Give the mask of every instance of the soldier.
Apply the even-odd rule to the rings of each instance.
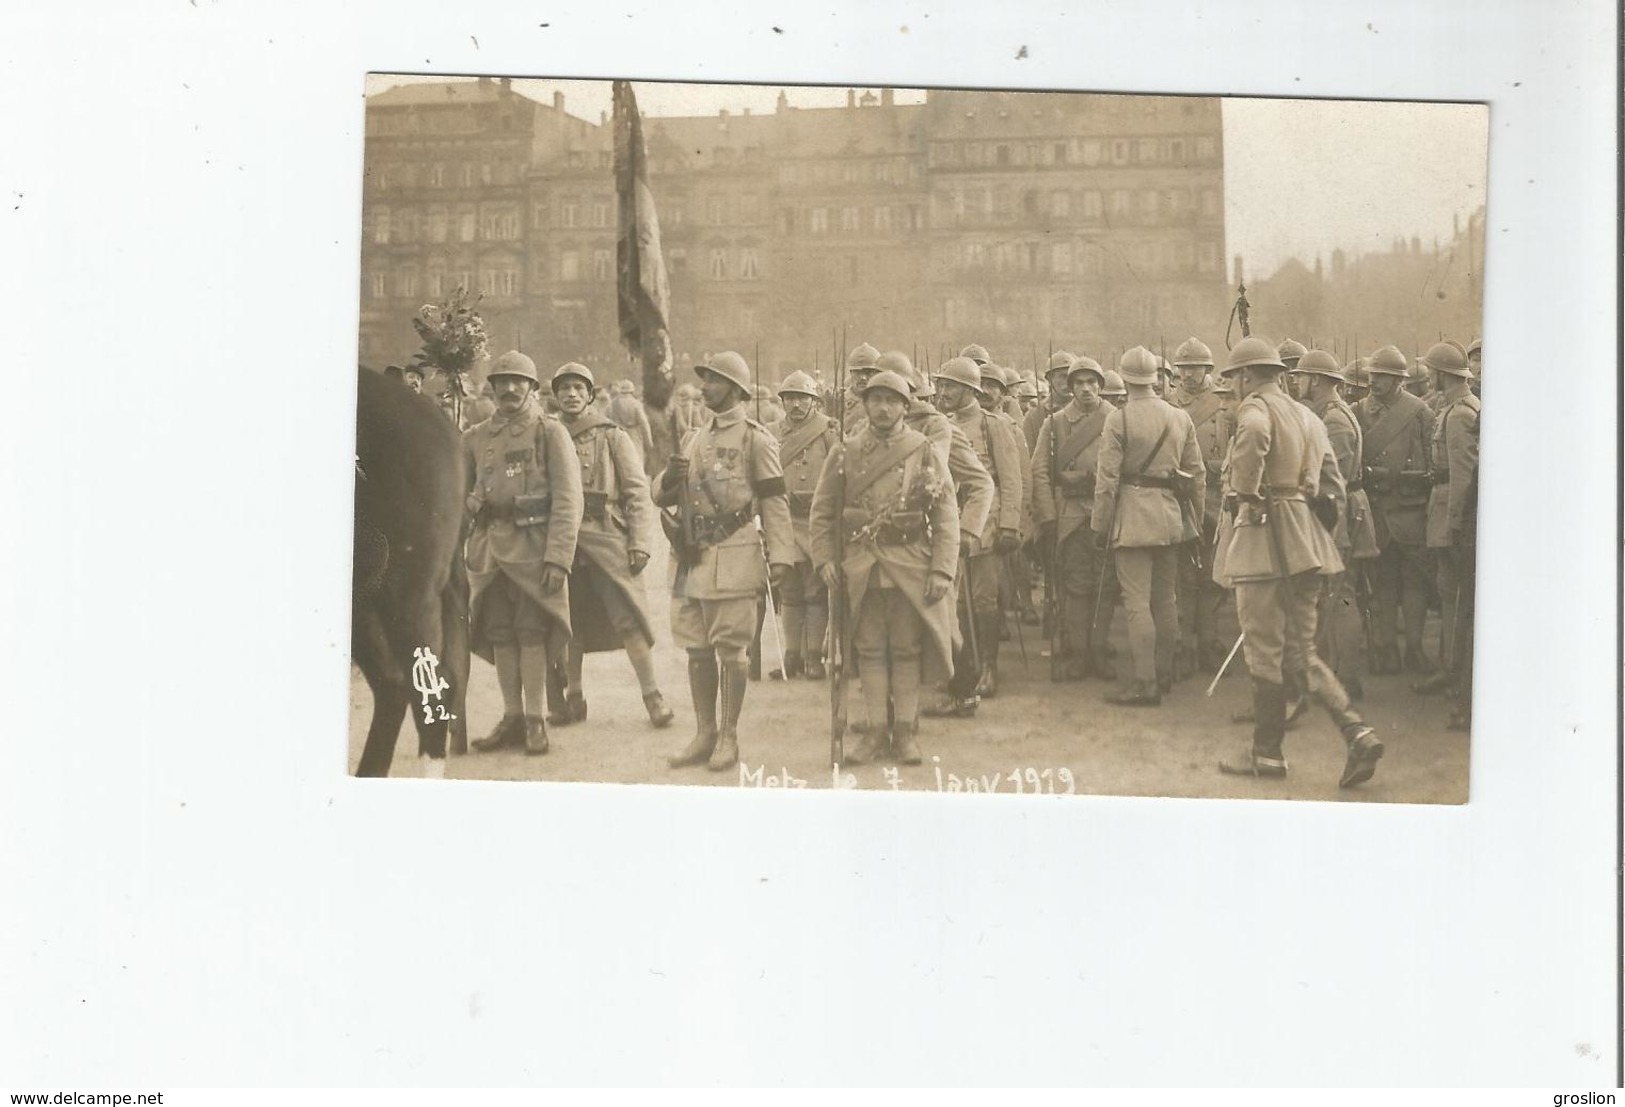
[[[421,366],[415,364],[402,367],[402,381],[414,392],[421,394],[425,381],[425,375]]]
[[[696,712],[696,735],[687,747],[667,760],[673,768],[707,763],[712,771],[724,771],[739,762],[737,727],[747,687],[747,651],[756,625],[758,600],[764,585],[763,560],[768,562],[768,583],[777,588],[785,580],[797,558],[776,440],[766,428],[746,417],[746,401],[751,394],[751,369],[739,354],[725,350],[697,364],[703,399],[712,416],[707,425],[688,434],[659,478],[656,504],[675,509],[663,518],[673,541],[672,625],[674,642],[687,651],[690,685]],[[755,530],[752,521],[759,514],[765,538]]]
[[[1342,368],[1346,382],[1341,391],[1345,401],[1353,408],[1370,393],[1370,378],[1368,370],[1369,358],[1357,357]]]
[[[1230,351],[1226,372],[1234,375],[1242,399],[1237,412],[1237,429],[1226,469],[1226,511],[1234,514],[1221,571],[1235,587],[1246,661],[1253,680],[1253,737],[1250,745],[1218,763],[1222,773],[1284,779],[1288,768],[1283,751],[1289,684],[1321,705],[1340,728],[1348,753],[1339,787],[1349,787],[1370,779],[1385,748],[1350,705],[1346,692],[1314,649],[1315,616],[1320,574],[1339,569],[1338,557],[1319,512],[1341,500],[1340,477],[1323,430],[1305,406],[1292,402],[1278,383],[1285,364],[1265,340],[1249,337]]]
[[[856,656],[869,718],[859,743],[846,754],[852,764],[876,760],[890,747],[898,762],[913,765],[923,760],[916,738],[921,678],[946,680],[952,666],[953,608],[949,601],[959,548],[958,514],[946,465],[924,436],[903,423],[911,388],[902,374],[883,370],[872,377],[865,395],[866,419],[861,429],[830,452],[817,486],[810,525],[813,556],[826,587],[835,588],[838,573],[845,578],[851,652]],[[843,559],[835,564],[835,527],[845,527]]]
[[[1190,416],[1152,394],[1159,368],[1156,356],[1138,345],[1123,354],[1118,368],[1129,390],[1126,406],[1107,415],[1099,449],[1091,527],[1098,541],[1114,550],[1116,579],[1124,598],[1132,672],[1121,691],[1107,694],[1106,702],[1123,706],[1159,706],[1162,693],[1171,688],[1173,651],[1177,639],[1178,617],[1174,591],[1179,545],[1199,537],[1205,487],[1201,452]]]
[[[1153,386],[1153,393],[1157,398],[1167,400],[1172,390],[1171,384],[1173,375],[1173,369],[1164,357],[1157,356],[1157,374]]]
[[[1363,434],[1364,486],[1371,506],[1379,555],[1370,565],[1373,654],[1368,667],[1373,675],[1392,675],[1402,670],[1426,676],[1433,668],[1423,651],[1423,633],[1428,604],[1429,567],[1425,549],[1427,504],[1430,482],[1433,417],[1424,403],[1401,387],[1409,374],[1405,356],[1391,344],[1373,353],[1368,368],[1371,392],[1357,410]],[[1402,607],[1406,651],[1402,660],[1397,640],[1397,624]]]
[[[1029,452],[1035,449],[1039,430],[1045,420],[1065,407],[1070,400],[1067,382],[1075,357],[1068,351],[1060,350],[1051,355],[1046,373],[1049,395],[1045,403],[1037,404],[1026,412],[1022,422],[1023,435]]]
[[[1321,421],[1345,484],[1345,494],[1332,536],[1344,568],[1339,573],[1323,574],[1317,625],[1317,649],[1352,698],[1362,699],[1364,670],[1362,608],[1356,584],[1363,563],[1378,555],[1371,510],[1363,485],[1363,437],[1357,417],[1339,392],[1339,385],[1346,383],[1346,377],[1331,354],[1319,349],[1307,351],[1298,363],[1298,373],[1303,379],[1302,400]]]
[[[1109,579],[1112,565],[1103,545],[1097,541],[1090,525],[1101,436],[1108,415],[1116,409],[1098,396],[1106,377],[1092,357],[1075,358],[1066,388],[1071,400],[1066,407],[1042,423],[1033,455],[1033,509],[1038,531],[1038,546],[1056,567],[1054,586],[1059,592],[1067,655],[1064,678],[1078,681],[1093,673],[1103,676],[1111,671],[1106,651],[1112,609],[1098,601],[1110,586],[1115,602],[1115,583]]]
[[[824,584],[814,569],[809,523],[813,496],[827,456],[840,437],[837,421],[822,411],[817,383],[806,372],[796,371],[788,375],[778,390],[785,409],[784,418],[768,427],[779,444],[779,453],[798,557],[778,595],[782,603],[785,644],[784,671],[773,675],[787,679],[803,675],[814,680],[825,679],[824,644],[828,623],[828,599]]]
[[[554,373],[550,387],[561,408],[560,420],[573,441],[583,487],[583,509],[571,579],[571,639],[566,663],[551,668],[549,724],[562,727],[587,719],[582,673],[584,653],[625,650],[634,670],[651,723],[661,729],[674,720],[655,679],[652,649],[654,638],[639,577],[648,563],[654,536],[654,510],[642,461],[627,431],[591,405],[596,384],[590,368],[569,362]]]
[[[545,417],[534,393],[540,382],[533,360],[514,350],[497,358],[489,375],[497,400],[497,414],[462,435],[471,481],[466,505],[474,523],[465,550],[471,588],[470,639],[473,650],[496,667],[505,713],[490,735],[471,744],[480,753],[522,744],[527,754],[545,754],[550,746],[542,713],[551,657],[563,657],[571,633],[569,575],[574,563],[583,508],[581,476],[569,434],[559,422]]]
[[[1014,388],[1013,393],[1019,407],[1022,420],[1038,405],[1040,394],[1036,382],[1024,374]]]
[[[1295,399],[1301,399],[1297,389],[1298,381],[1294,375],[1300,359],[1308,351],[1304,345],[1292,339],[1287,339],[1278,346],[1277,353],[1287,372],[1285,385],[1289,395]]]
[[[1178,386],[1169,391],[1168,402],[1187,413],[1195,427],[1205,469],[1204,507],[1200,538],[1180,551],[1177,590],[1181,639],[1175,657],[1175,678],[1187,676],[1199,666],[1206,671],[1215,672],[1228,651],[1218,637],[1216,615],[1224,594],[1211,577],[1211,559],[1215,547],[1220,505],[1219,475],[1231,433],[1223,399],[1215,391],[1210,375],[1214,365],[1210,347],[1191,336],[1176,349],[1173,363],[1179,373]]]
[[[654,445],[652,428],[643,404],[637,399],[633,382],[622,379],[613,385],[607,416],[623,429],[636,449],[639,467],[644,468],[646,477]]]
[[[924,713],[934,716],[973,714],[981,696],[996,694],[996,669],[1000,628],[999,606],[999,557],[1020,547],[1022,519],[1022,447],[1006,419],[984,411],[979,403],[983,376],[972,359],[960,357],[947,360],[935,374],[942,410],[969,441],[981,464],[991,476],[995,488],[986,523],[980,533],[963,528],[960,539],[970,547],[958,581],[966,600],[962,621],[963,641],[955,661],[947,696]]]
[[[850,350],[845,362],[848,379],[848,388],[840,399],[845,408],[844,423],[850,433],[865,417],[862,396],[868,381],[877,371],[878,351],[866,342]]]
[[[1482,390],[1482,372],[1481,339],[1475,337],[1468,347],[1466,353],[1468,365],[1472,372],[1473,376],[1471,389],[1473,393],[1481,398]]]
[[[977,398],[983,409],[1005,422],[1019,449],[1023,496],[1020,535],[1024,541],[1031,534],[1031,455],[1020,429],[1020,414],[1011,415],[1009,407],[1012,401],[1008,394],[1013,371],[989,362],[980,366],[980,379],[983,391]],[[1031,596],[1031,571],[1019,547],[1001,558],[999,612],[1015,609],[1017,617],[1030,624],[1040,621]],[[1001,616],[998,625],[1001,639],[1008,640],[1009,633]],[[996,693],[996,680],[990,687]]]
[[[1469,391],[1472,377],[1465,355],[1454,344],[1442,342],[1430,348],[1421,360],[1435,378],[1437,390],[1444,396],[1433,436],[1431,491],[1427,513],[1427,544],[1437,558],[1437,586],[1441,601],[1441,670],[1413,687],[1420,693],[1454,690],[1459,707],[1450,720],[1453,728],[1465,730],[1470,716],[1470,647],[1475,581],[1478,433],[1481,401]]]
[[[1127,390],[1122,377],[1118,371],[1110,368],[1104,369],[1105,384],[1101,391],[1101,397],[1115,407],[1121,409],[1127,401]]]

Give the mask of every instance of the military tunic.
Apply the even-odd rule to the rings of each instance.
[[[1437,583],[1441,604],[1441,658],[1446,669],[1459,677],[1465,667],[1463,655],[1470,647],[1476,577],[1476,531],[1480,400],[1465,388],[1461,395],[1445,402],[1440,409],[1433,444],[1433,482],[1428,511],[1427,544],[1437,555]],[[1469,705],[1470,680],[1469,686],[1457,688],[1462,705]]]
[[[1364,488],[1371,506],[1378,555],[1366,569],[1371,580],[1372,644],[1387,657],[1383,669],[1397,665],[1398,620],[1403,607],[1406,649],[1414,659],[1420,659],[1432,568],[1425,546],[1434,417],[1424,402],[1401,387],[1385,404],[1373,391],[1356,410],[1363,431]]]
[[[792,565],[798,560],[776,440],[766,428],[746,417],[744,404],[715,414],[708,424],[688,434],[678,451],[689,463],[688,479],[668,485],[663,471],[655,503],[690,515],[697,547],[686,557],[674,557],[671,571],[674,639],[679,646],[696,649],[712,646],[744,650],[754,637],[757,599],[767,584],[762,548],[764,540],[769,563]],[[759,514],[764,534],[760,538],[751,520]]]
[[[1100,442],[1107,418],[1117,408],[1101,399],[1092,411],[1085,412],[1074,400],[1041,423],[1032,457],[1034,520],[1041,532],[1044,523],[1056,524],[1055,548],[1040,553],[1055,566],[1055,585],[1063,598],[1062,615],[1068,650],[1079,663],[1087,657],[1104,659],[1111,617],[1116,601],[1116,584],[1108,554],[1096,543],[1091,525]]]
[[[542,613],[546,624],[544,635],[549,648],[563,648],[571,632],[569,583],[550,596],[541,590],[543,566],[552,565],[568,573],[574,563],[583,507],[581,476],[569,435],[557,421],[546,416],[533,399],[529,399],[512,417],[499,414],[462,434],[471,481],[468,505],[475,519],[465,550],[471,589],[471,642],[475,652],[489,661],[493,655],[491,590],[494,584],[515,591]]]

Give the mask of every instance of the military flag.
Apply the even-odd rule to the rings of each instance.
[[[671,391],[672,354],[668,328],[670,295],[654,198],[647,179],[646,153],[640,115],[630,81],[613,82],[614,169],[618,202],[617,270],[619,326],[623,343],[642,364],[645,403],[664,410]]]

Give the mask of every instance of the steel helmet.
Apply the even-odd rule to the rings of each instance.
[[[1329,377],[1346,383],[1348,379],[1332,354],[1323,350],[1316,349],[1305,352],[1294,370],[1299,373],[1309,373]]]
[[[1466,361],[1465,352],[1453,342],[1440,342],[1429,348],[1419,361],[1422,365],[1435,371],[1463,377],[1471,377],[1472,373]]]
[[[743,357],[734,351],[724,351],[710,356],[694,366],[695,373],[702,377],[707,372],[712,372],[723,377],[733,383],[748,395],[752,394],[751,369]]]
[[[1104,397],[1117,397],[1126,395],[1126,388],[1122,376],[1115,370],[1106,369],[1103,373],[1103,386],[1100,393]]]
[[[1481,338],[1475,337],[1468,346],[1466,352],[1469,357],[1475,353],[1481,354],[1481,350],[1482,342]]]
[[[612,392],[617,395],[635,395],[635,387],[632,381],[628,379],[621,379],[612,385]]]
[[[581,379],[588,387],[590,391],[596,392],[596,382],[590,369],[582,364],[571,362],[560,366],[554,373],[550,381],[550,386],[555,392],[562,380],[569,378]]]
[[[790,373],[783,381],[778,391],[778,395],[797,394],[804,395],[815,398],[821,398],[821,393],[816,382],[810,375],[803,371],[798,370]]]
[[[971,358],[960,356],[944,362],[932,376],[934,380],[944,380],[953,381],[969,388],[979,395],[984,394],[980,369]]]
[[[990,356],[985,348],[976,344],[971,344],[962,349],[958,356],[971,359],[979,365],[984,365],[990,361]]]
[[[1305,346],[1295,340],[1287,339],[1281,343],[1277,349],[1280,361],[1284,363],[1288,361],[1296,361],[1309,351]]]
[[[881,354],[876,361],[876,368],[880,371],[888,371],[897,373],[907,379],[912,375],[912,363],[908,356],[901,351],[893,350]]]
[[[1010,383],[1006,370],[1002,367],[990,362],[981,365],[979,374],[984,387],[990,382],[996,383],[1002,388],[1008,388]]]
[[[1249,337],[1244,339],[1229,351],[1226,367],[1221,372],[1227,374],[1251,367],[1264,367],[1282,370],[1286,368],[1276,350],[1267,340],[1261,337]]]
[[[1076,357],[1068,351],[1058,350],[1051,354],[1045,376],[1057,371],[1065,371],[1069,376]]]
[[[1367,368],[1371,375],[1381,374],[1402,377],[1409,377],[1408,362],[1404,354],[1396,346],[1388,345],[1375,351],[1370,357]]]
[[[879,351],[867,343],[862,343],[851,351],[846,358],[845,367],[850,370],[876,369]]]
[[[524,378],[539,386],[541,382],[534,362],[531,358],[517,351],[509,351],[497,357],[486,377],[491,378],[499,376],[514,376]]]
[[[1369,359],[1364,357],[1357,357],[1344,367],[1345,376],[1350,386],[1370,388],[1370,377],[1368,367]]]
[[[1159,370],[1158,359],[1152,352],[1142,346],[1135,346],[1124,352],[1120,359],[1118,367],[1124,381],[1129,384],[1150,385],[1155,383]]]
[[[1172,363],[1177,367],[1194,366],[1205,366],[1211,369],[1214,365],[1213,356],[1210,348],[1196,337],[1192,336],[1188,338],[1176,349]]]
[[[1079,356],[1075,360],[1067,376],[1069,382],[1075,376],[1086,373],[1094,375],[1100,383],[1102,390],[1105,388],[1107,377],[1101,366],[1094,359],[1087,356]]]
[[[1036,399],[1039,395],[1037,387],[1034,381],[1024,376],[1018,378],[1013,387],[1014,394],[1023,399]]]
[[[903,399],[907,403],[911,397],[909,385],[906,376],[894,370],[881,370],[869,379],[864,389],[865,398],[871,390],[880,389],[892,391]]]

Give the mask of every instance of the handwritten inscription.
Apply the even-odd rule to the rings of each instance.
[[[1076,779],[1072,770],[1064,766],[1040,768],[1029,766],[971,774],[961,774],[943,769],[939,757],[933,757],[930,777],[925,787],[942,793],[1017,794],[1045,795],[1076,794]],[[786,767],[770,773],[765,765],[753,767],[741,762],[738,767],[740,787],[777,788],[807,788],[810,780],[797,776]],[[912,790],[917,787],[904,779],[898,767],[882,765],[882,785],[893,791]],[[835,790],[851,790],[860,787],[855,774],[838,767],[831,770],[830,785]]]
[[[419,646],[414,651],[414,663],[412,669],[412,681],[414,689],[420,692],[424,723],[455,720],[456,716],[448,712],[444,704],[440,702],[443,693],[451,686],[438,672],[439,659],[428,646]],[[431,704],[431,699],[437,702]]]

